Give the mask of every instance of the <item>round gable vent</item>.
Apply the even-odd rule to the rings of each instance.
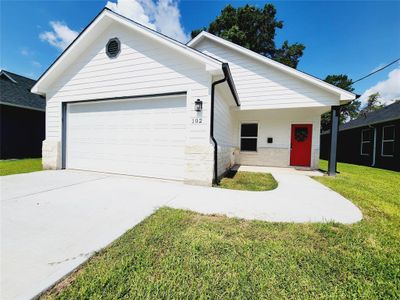
[[[113,38],[109,40],[106,46],[106,52],[108,56],[108,57],[113,58],[117,57],[120,52],[120,42],[118,38]]]

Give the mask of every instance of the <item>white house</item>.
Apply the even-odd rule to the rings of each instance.
[[[320,115],[334,107],[355,99],[355,95],[227,41],[204,32],[185,45],[143,26],[105,8],[47,70],[32,89],[34,93],[46,96],[46,139],[43,143],[43,166],[50,169],[80,169],[179,180],[189,183],[210,185],[215,177],[221,175],[234,164],[289,167],[300,166],[314,169],[318,167],[319,149]]]

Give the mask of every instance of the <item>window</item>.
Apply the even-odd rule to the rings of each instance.
[[[395,128],[394,124],[389,126],[384,126],[382,129],[382,144],[381,155],[384,156],[389,157],[393,157],[394,155],[395,134]]]
[[[241,130],[240,147],[241,151],[257,151],[257,144],[258,128],[258,124],[256,123],[245,123],[241,124]]]
[[[372,133],[372,129],[363,129],[361,132],[361,155],[366,155],[366,156],[370,155],[372,148],[371,150]]]

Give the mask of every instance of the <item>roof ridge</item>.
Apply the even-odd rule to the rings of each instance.
[[[186,43],[180,42],[180,41],[160,32],[145,25],[138,22],[111,9],[105,6],[103,10],[106,10],[116,15],[126,19],[145,29],[150,31],[156,34],[166,38],[176,43],[185,48],[188,48],[200,54],[216,61],[220,63],[224,63],[222,61],[214,57],[204,53],[197,49],[190,46]]]
[[[14,72],[9,71],[4,69],[1,69],[1,72],[5,72],[5,73],[21,77],[29,80],[37,82],[36,81],[36,80],[23,75],[18,74]]]
[[[104,14],[108,13],[110,17],[120,18],[119,22],[123,22],[123,21],[131,23],[130,26],[134,26],[138,27],[138,30],[146,31],[149,35],[153,34],[155,38],[162,38],[172,45],[180,48],[179,52],[180,51],[187,51],[192,57],[196,57],[211,64],[212,65],[217,66],[223,62],[215,58],[176,40],[168,36],[150,28],[121,14],[118,13],[107,7],[104,7],[86,26],[78,35],[47,68],[36,81],[36,84],[32,87],[32,91],[39,94],[41,93],[38,87],[42,82],[45,77],[53,68],[66,54],[71,48],[91,26],[97,20]]]
[[[351,120],[348,122],[339,125],[339,130],[346,130],[369,125],[377,123],[381,123],[389,121],[395,119],[400,119],[400,101],[395,101],[395,102],[385,106],[382,108],[359,116],[355,119]]]

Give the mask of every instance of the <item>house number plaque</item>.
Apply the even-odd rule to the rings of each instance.
[[[202,122],[202,118],[192,118],[192,124],[201,124]]]

